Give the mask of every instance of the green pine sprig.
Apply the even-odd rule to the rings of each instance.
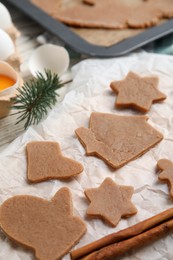
[[[56,91],[56,90],[60,88],[64,85],[60,80],[59,76],[57,74],[53,74],[50,70],[45,70],[45,75],[42,75],[44,74],[38,72],[36,78],[32,79],[25,83],[24,83],[23,87],[19,88],[18,87],[18,92],[17,96],[13,99],[13,109],[17,110],[19,111],[13,114],[19,114],[19,118],[18,116],[16,125],[25,119],[25,123],[24,127],[25,129],[30,125],[38,124],[47,114],[49,109],[51,109],[55,104],[57,100],[57,96],[59,96]]]

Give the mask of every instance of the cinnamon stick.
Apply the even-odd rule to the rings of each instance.
[[[164,236],[168,233],[173,229],[173,219],[170,220],[165,222],[161,224],[160,225],[148,230],[147,231],[135,236],[123,241],[116,243],[112,244],[90,254],[82,259],[83,260],[115,260],[117,256],[123,255],[133,249],[136,249],[140,247],[148,244]]]
[[[74,260],[79,259],[87,255],[92,252],[104,247],[105,247],[114,243],[118,243],[119,242],[130,238],[138,235],[146,231],[159,225],[164,222],[173,218],[173,208],[171,208],[167,210],[150,218],[139,223],[135,225],[115,233],[113,233],[100,239],[89,244],[85,246],[75,250],[71,252],[71,259]]]

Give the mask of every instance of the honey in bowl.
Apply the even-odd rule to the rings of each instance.
[[[2,91],[9,87],[13,86],[15,83],[15,81],[11,78],[5,75],[0,75],[0,91]]]

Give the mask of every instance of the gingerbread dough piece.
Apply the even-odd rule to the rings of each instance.
[[[44,11],[48,13],[49,15],[53,15],[56,9],[57,11],[61,6],[61,2],[63,1],[59,0],[53,0],[49,1],[41,0],[31,0],[32,3],[33,1],[33,3]]]
[[[49,3],[50,7],[54,5],[54,8],[49,7],[49,10],[44,0],[32,0],[33,3],[38,6],[46,12],[56,19],[60,20],[62,22],[72,26],[86,27],[95,28],[126,28],[127,26],[126,21],[130,11],[128,6],[122,4],[122,1],[118,0],[119,1],[109,0],[107,1],[103,0],[97,1],[96,5],[94,0],[89,0],[86,2],[91,4],[87,4],[82,1],[71,1],[66,5],[65,5],[63,0],[57,0],[56,5],[59,5],[59,8],[55,8],[55,3]]]
[[[154,146],[163,139],[163,135],[156,130],[147,123],[147,116],[122,116],[104,113],[99,113],[93,112],[90,118],[89,129],[87,128],[81,127],[76,130],[76,134],[79,140],[86,150],[86,155],[92,155],[97,156],[102,159],[108,164],[114,168],[119,168],[126,164],[130,161],[140,156],[146,152],[152,147]]]
[[[132,215],[137,213],[137,210],[130,200],[134,191],[133,187],[129,186],[122,186],[117,184],[110,178],[106,178],[99,188],[94,188],[85,190],[85,194],[86,196],[89,200],[91,202],[87,210],[88,215],[102,218],[107,221],[108,221],[108,223],[114,227],[117,225],[121,218],[122,217],[128,217]]]
[[[59,144],[54,142],[30,142],[32,143],[28,143],[26,148],[27,150],[27,159],[28,165],[27,172],[28,180],[32,182],[37,182],[44,181],[50,179],[64,179],[69,178],[78,174],[82,172],[83,170],[83,166],[79,163],[78,162],[71,159],[63,156],[61,152]]]
[[[163,181],[167,182],[170,188],[170,196],[173,200],[173,164],[170,160],[164,159],[162,159],[158,161],[157,166],[160,171],[161,169],[161,173],[159,174],[159,178],[162,182]]]
[[[69,252],[72,247],[79,241],[86,231],[86,226],[78,216],[73,216],[73,211],[71,194],[68,188],[61,188],[55,195],[51,201],[48,201],[40,198],[27,195],[25,196],[16,196],[5,201],[0,208],[0,225],[3,231],[13,240],[28,248],[33,249],[38,260],[51,260],[60,259]]]
[[[142,112],[148,112],[152,104],[152,103],[161,101],[165,99],[166,99],[166,95],[165,95],[159,91],[157,87],[158,85],[158,78],[156,77],[141,77],[136,74],[132,72],[129,72],[125,79],[120,81],[116,81],[112,82],[110,86],[115,93],[117,93],[117,97],[116,101],[115,106],[120,108],[124,108],[128,107],[136,109]]]
[[[160,16],[164,18],[169,18],[173,17],[173,1],[171,0],[146,0],[144,1],[148,2],[148,5],[151,6],[152,9],[153,7],[160,11],[162,15]]]
[[[52,0],[49,4],[44,0],[32,0],[32,2],[38,6],[50,15],[59,20],[69,25],[81,27],[100,28],[117,29],[130,27],[139,28],[143,28],[151,26],[159,22],[160,18],[165,17],[166,12],[161,9],[158,4],[154,4],[149,1],[135,0],[131,1],[123,0],[98,0],[100,1],[92,0],[85,0],[81,1],[77,0],[73,1],[66,0]],[[163,6],[166,1],[166,6],[168,6],[171,0],[165,0]],[[169,12],[169,17],[172,17],[171,12]],[[165,10],[165,8],[162,9]]]
[[[162,18],[162,13],[160,9],[155,6],[156,5],[147,4],[144,2],[142,3],[133,9],[133,10],[128,18],[128,20],[127,22],[129,27],[136,28],[145,28],[153,26],[159,23],[159,20],[161,16]]]
[[[124,5],[118,1],[118,3],[113,0],[112,1],[110,0],[106,2],[102,0],[100,0],[95,4],[91,6],[84,4],[86,5],[77,5],[73,7],[69,8],[65,10],[61,10],[54,14],[57,19],[69,25],[82,27],[99,28],[117,29],[126,28],[127,26],[127,16],[129,16],[130,10],[128,6]],[[115,15],[115,11],[116,9],[116,13]],[[108,10],[110,11],[105,11]]]

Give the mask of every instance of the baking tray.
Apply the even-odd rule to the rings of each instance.
[[[158,26],[155,26],[149,29],[147,29],[143,32],[108,47],[100,46],[90,43],[85,40],[75,33],[68,27],[62,23],[54,19],[47,14],[43,11],[34,5],[28,0],[5,0],[4,3],[9,3],[17,8],[36,22],[42,26],[42,27],[56,36],[69,47],[73,50],[78,53],[87,55],[87,56],[107,58],[105,57],[115,57],[124,55],[155,40],[167,35],[173,32],[173,19],[170,20]]]

